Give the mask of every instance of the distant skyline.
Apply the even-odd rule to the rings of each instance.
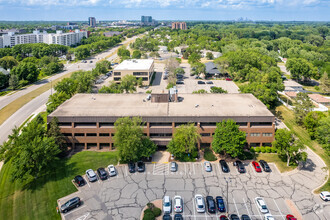
[[[330,0],[0,0],[0,20],[22,21],[27,20],[63,21],[88,20],[88,17],[96,17],[97,21],[102,20],[140,20],[141,15],[149,15],[158,20],[234,20],[240,17],[246,17],[253,20],[284,21],[330,21]]]

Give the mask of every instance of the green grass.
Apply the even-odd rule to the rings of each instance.
[[[60,215],[56,211],[57,199],[68,195],[76,191],[76,189],[71,181],[75,175],[82,175],[88,168],[96,169],[100,167],[104,167],[110,164],[117,164],[118,160],[116,151],[108,152],[100,152],[84,151],[74,155],[70,158],[61,160],[55,163],[49,174],[40,178],[32,185],[28,189],[23,188],[22,184],[17,181],[13,182],[10,181],[10,175],[12,167],[10,162],[5,163],[0,172],[0,219],[60,219]]]
[[[9,93],[13,91],[6,90],[8,91],[4,91],[0,92],[0,96],[3,96],[8,94]]]
[[[256,153],[256,160],[264,160],[271,163],[275,163],[277,167],[281,173],[290,171],[295,169],[298,166],[294,166],[292,165],[288,167],[286,161],[282,161],[278,156],[276,153]]]
[[[216,157],[211,149],[207,147],[207,148],[204,149],[204,159],[208,161],[213,161],[217,160],[217,157]]]
[[[323,159],[326,164],[328,169],[329,169],[330,165],[330,157],[325,151],[316,141],[312,140],[311,139],[308,133],[303,127],[298,125],[295,123],[294,114],[294,113],[286,107],[282,105],[278,107],[275,110],[280,112],[281,117],[286,125],[290,130],[294,132],[294,133],[304,144],[308,146]],[[328,180],[326,184],[325,184],[316,191],[316,193],[322,191],[330,191],[330,180]]]

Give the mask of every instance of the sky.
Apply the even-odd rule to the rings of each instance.
[[[141,15],[149,15],[158,20],[233,20],[241,17],[256,20],[283,21],[330,21],[330,0],[0,0],[0,20],[11,20],[15,21],[28,20],[63,21],[87,21],[88,17],[96,17],[97,20],[140,20]]]

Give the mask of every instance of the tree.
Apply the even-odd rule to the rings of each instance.
[[[13,67],[18,65],[18,62],[14,57],[10,56],[6,56],[0,59],[0,67],[2,67],[7,70],[10,69],[14,68]]]
[[[182,68],[176,68],[174,73],[176,74],[174,75],[184,75],[185,73],[184,69]]]
[[[205,64],[198,62],[193,64],[192,65],[192,73],[195,75],[205,74],[206,70],[206,68]]]
[[[123,46],[119,48],[117,52],[118,56],[123,57],[130,57],[130,51],[128,50]]]
[[[36,64],[29,62],[21,62],[11,70],[11,74],[17,76],[19,80],[26,80],[31,83],[37,81],[39,73],[39,71],[36,65]]]
[[[213,53],[211,52],[207,52],[206,54],[206,58],[209,60],[213,60],[214,58]]]
[[[139,50],[135,50],[134,52],[133,50],[132,58],[135,59],[140,59],[142,55],[140,51]]]
[[[319,121],[323,118],[327,116],[322,112],[316,111],[311,111],[313,112],[309,112],[303,120],[305,126],[308,132],[312,139],[315,139],[315,132],[318,126],[319,126]]]
[[[309,112],[311,112],[313,108],[313,104],[309,97],[308,97],[307,93],[306,93],[301,92],[297,94],[297,97],[296,97],[294,106],[295,120],[299,125],[301,125],[303,124],[303,120]]]
[[[17,88],[19,84],[19,80],[17,75],[11,74],[9,80],[9,85],[13,90]]]
[[[318,31],[320,34],[320,36],[324,39],[322,40],[326,40],[326,37],[329,31],[328,27],[324,26],[320,26],[322,27],[318,27]]]
[[[305,155],[302,155],[302,151],[306,148],[302,142],[298,139],[295,139],[292,132],[286,129],[278,129],[275,134],[275,139],[272,144],[277,150],[277,154],[281,157],[286,159],[287,161],[287,166],[289,166],[291,161],[295,161],[298,165],[298,162],[305,158]]]
[[[188,154],[192,154],[196,150],[196,146],[200,138],[200,136],[197,131],[197,128],[191,123],[192,124],[183,125],[179,126],[175,131],[173,135],[173,137],[167,147],[169,152],[171,152],[175,157],[182,158],[186,155]]]
[[[228,91],[223,89],[220,87],[211,87],[211,91],[209,92],[214,93],[228,93]]]
[[[127,93],[132,93],[136,91],[136,88],[137,86],[142,84],[142,82],[139,78],[139,81],[135,76],[131,75],[127,75],[123,77],[122,76],[121,83],[121,88]]]
[[[0,89],[6,88],[9,84],[9,75],[7,75],[3,73],[0,71]]]
[[[46,103],[47,108],[47,112],[48,114],[52,112],[60,105],[65,101],[71,97],[70,95],[65,93],[66,92],[57,92],[50,96],[49,97],[47,104]]]
[[[239,127],[234,120],[230,119],[217,123],[217,124],[215,131],[215,133],[213,136],[212,148],[217,154],[224,153],[229,155],[232,157],[237,157],[243,154],[243,150],[246,143],[246,139],[245,132],[239,130]]]
[[[326,151],[329,156],[330,154],[330,117],[328,116],[323,118],[319,121],[319,125],[316,129],[316,138],[320,144],[321,144]]]
[[[194,91],[191,93],[196,94],[204,94],[208,92],[204,89],[201,89],[199,90]]]
[[[320,80],[320,86],[323,91],[327,93],[330,93],[330,82],[329,75],[328,73],[324,73]]]
[[[115,127],[114,144],[117,149],[118,149],[119,153],[120,161],[123,162],[127,162],[131,161],[135,162],[139,160],[143,157],[149,157],[155,152],[157,147],[149,138],[144,136],[143,131],[142,125],[143,125],[141,118],[137,117],[129,118],[128,116],[123,118],[118,118],[115,123]]]
[[[58,119],[55,117],[53,117],[49,124],[49,128],[47,132],[47,136],[53,138],[55,142],[56,146],[57,144],[60,150],[63,154],[63,155],[66,153],[67,149],[67,147],[64,135],[62,134],[58,125]]]
[[[65,78],[63,79],[55,85],[54,89],[59,93],[62,92],[70,96],[70,97],[74,95],[76,93],[77,89],[77,83],[74,79],[70,78]]]
[[[85,59],[91,55],[89,47],[86,45],[82,45],[78,47],[75,50],[74,55],[75,53],[75,58],[79,60]]]
[[[195,52],[194,52],[189,56],[188,61],[189,62],[187,63],[192,64],[200,62],[201,56],[201,55]]]
[[[292,78],[292,79],[303,80],[308,80],[312,77],[314,77],[317,73],[317,69],[310,63],[305,59],[301,58],[290,58],[286,63],[286,68],[290,71]]]
[[[102,93],[123,93],[123,87],[122,89],[121,84],[119,84],[113,81],[114,82],[111,82],[109,86],[104,86],[97,92]]]
[[[94,77],[90,71],[81,71],[77,72],[74,72],[71,76],[72,79],[76,81],[77,87],[77,93],[87,93],[91,92],[94,80]]]

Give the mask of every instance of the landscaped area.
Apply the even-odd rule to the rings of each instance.
[[[266,161],[269,163],[275,163],[277,167],[281,173],[290,171],[295,169],[298,166],[290,165],[292,166],[287,166],[286,161],[282,161],[278,156],[276,153],[256,153],[256,159],[257,161],[261,160],[265,160]]]
[[[46,175],[40,178],[33,184],[29,187],[24,188],[22,184],[17,181],[11,183],[10,178],[11,165],[10,162],[6,163],[2,168],[0,174],[0,219],[60,219],[60,215],[56,213],[57,199],[77,191],[71,181],[78,174],[83,175],[86,170],[91,168],[95,170],[100,167],[105,167],[110,164],[116,164],[118,163],[116,151],[108,152],[99,152],[85,151],[76,154],[68,159],[63,159],[56,162],[50,172]]]

